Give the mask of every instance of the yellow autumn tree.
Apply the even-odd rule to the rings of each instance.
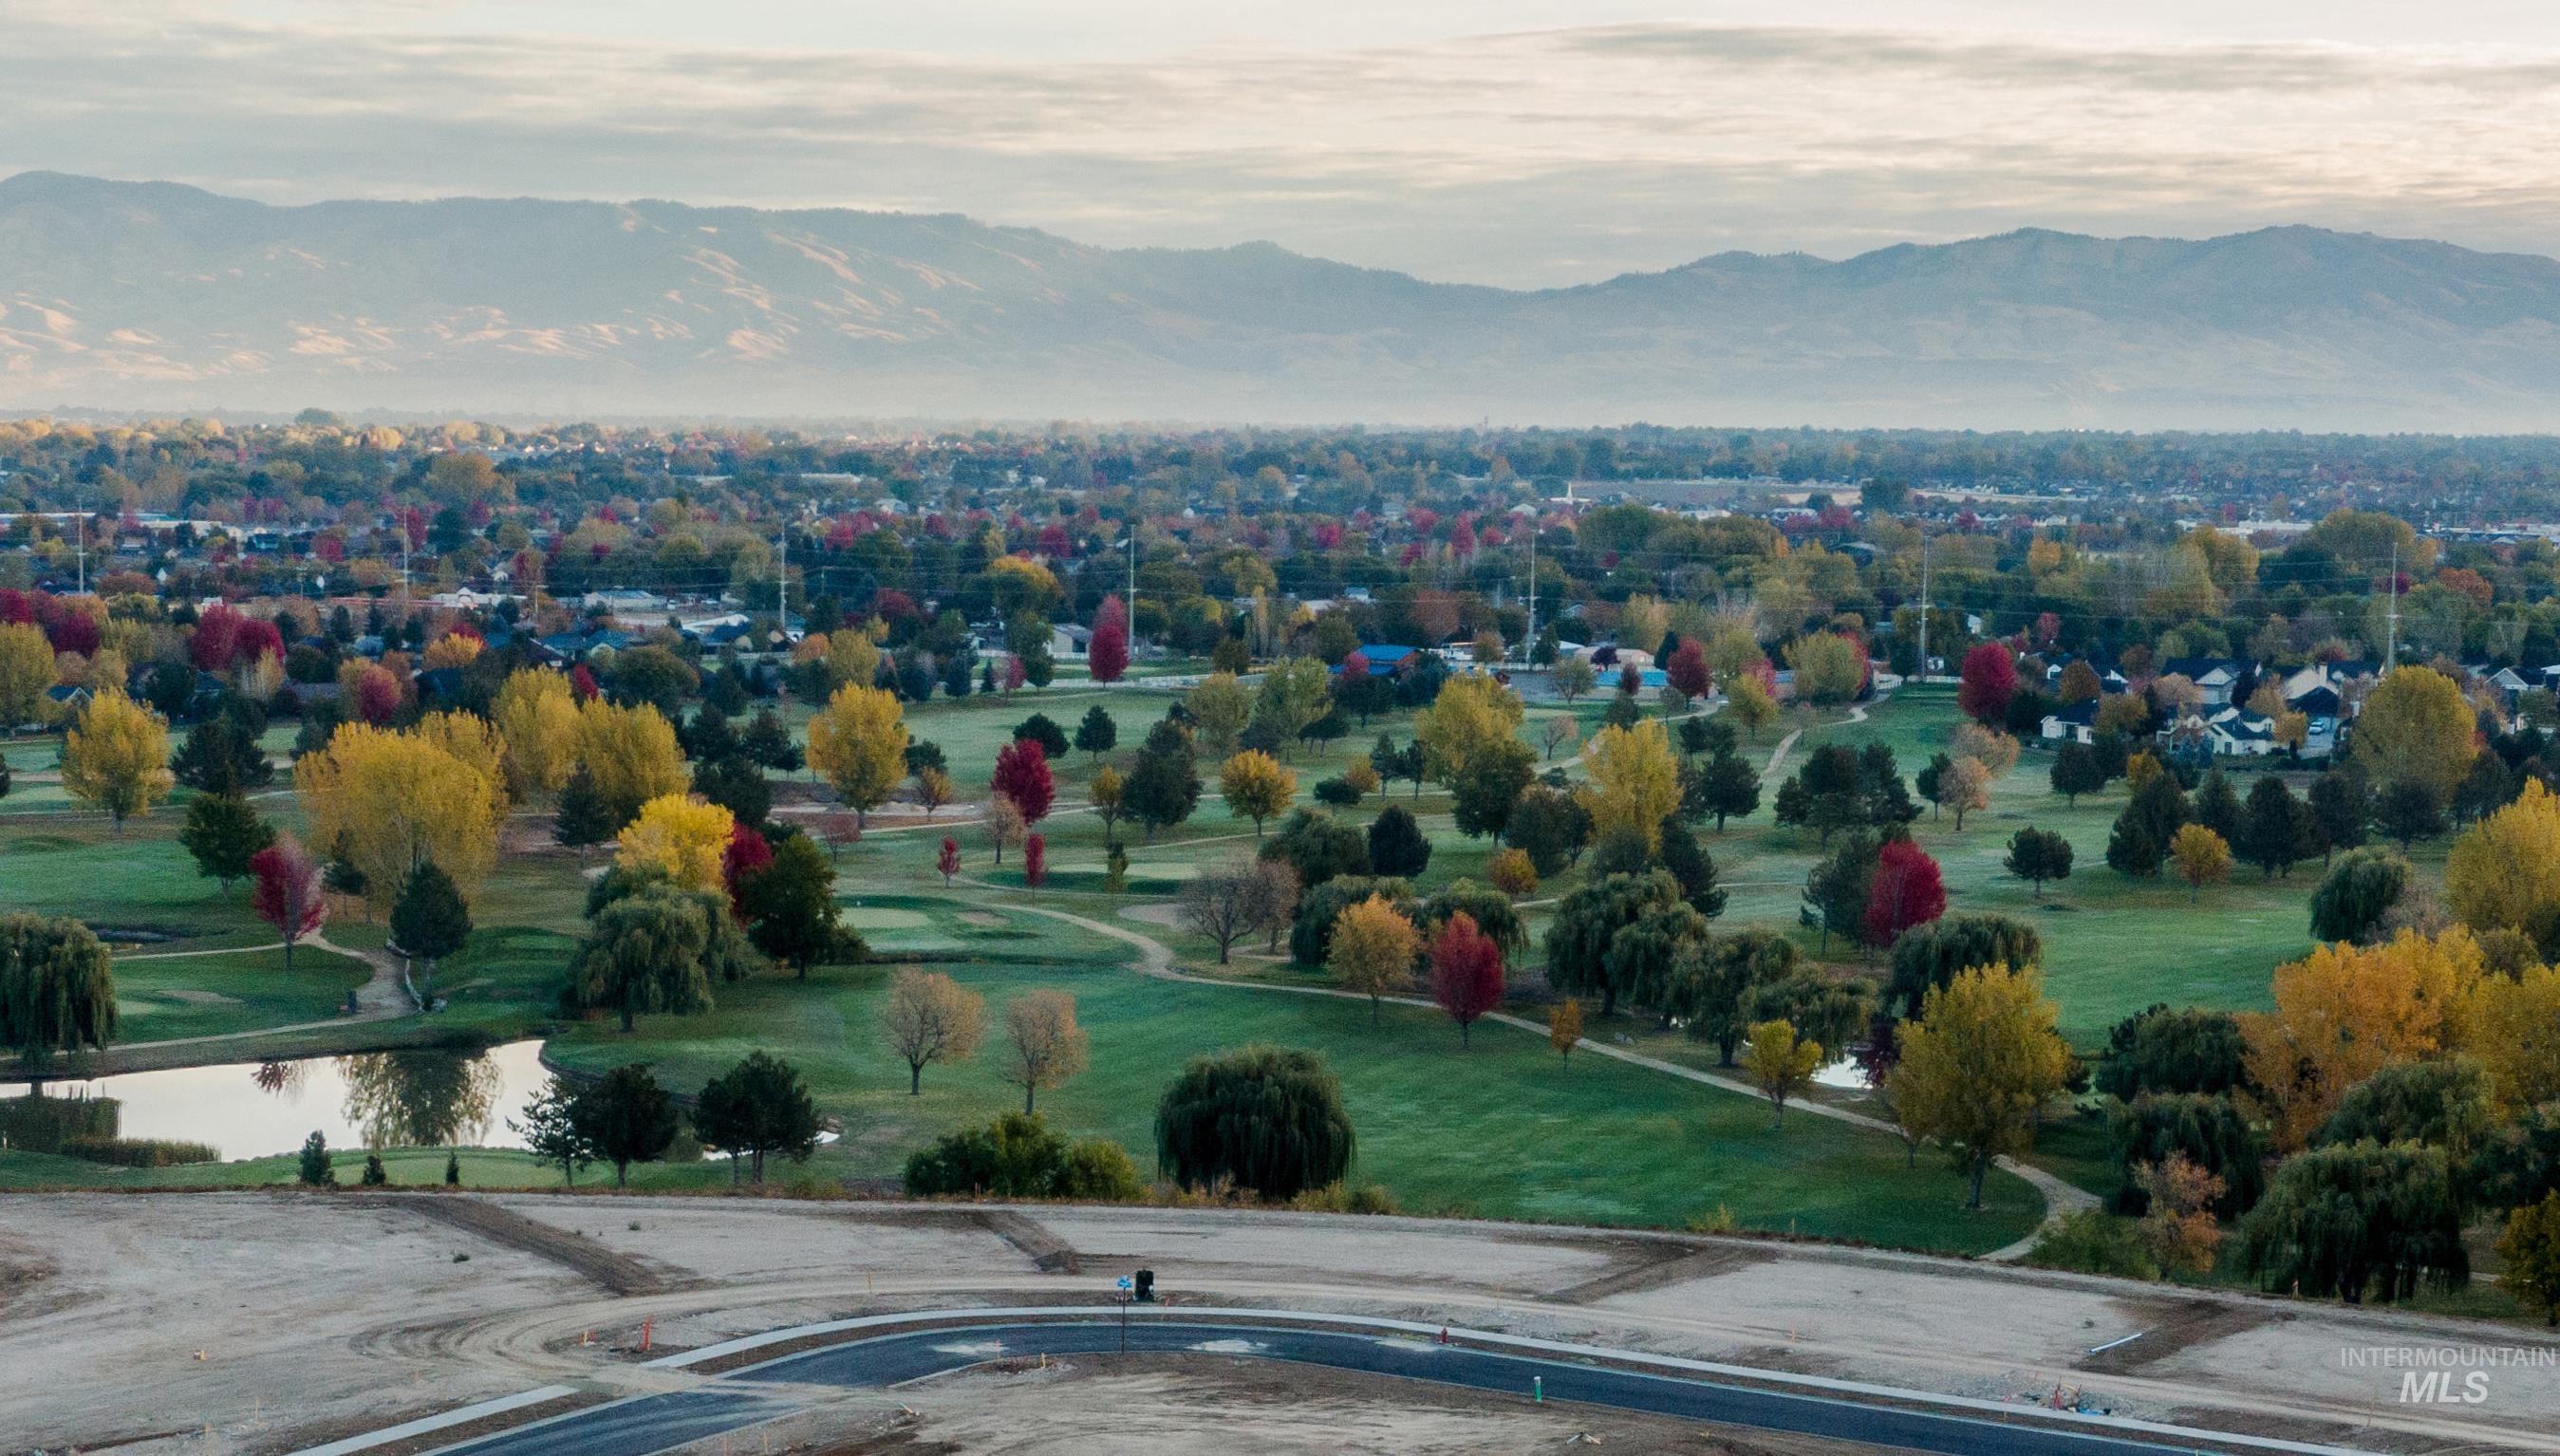
[[[1411,921],[1383,896],[1373,895],[1342,910],[1335,920],[1327,964],[1340,984],[1348,990],[1367,996],[1372,1002],[1372,1024],[1376,1024],[1381,996],[1409,986],[1420,942]]]
[[[649,800],[619,837],[615,864],[626,871],[663,873],[675,885],[689,890],[723,890],[723,856],[735,826],[731,810],[690,794],[668,794]]]
[[[2464,778],[2477,751],[2475,714],[2455,681],[2428,667],[2393,668],[2366,697],[2355,719],[2351,753],[2375,783],[2386,785],[2409,779],[2427,783],[2445,803]]]
[[[1233,815],[1252,819],[1257,837],[1261,835],[1265,820],[1286,808],[1294,797],[1297,786],[1296,775],[1263,751],[1247,750],[1234,754],[1223,764],[1220,775],[1221,796]]]
[[[892,694],[864,683],[848,683],[837,691],[826,709],[812,719],[808,728],[807,761],[823,775],[843,800],[857,811],[859,826],[870,810],[883,804],[904,775],[904,750],[909,740],[900,706]]]
[[[2445,873],[2446,901],[2456,916],[2477,933],[2507,927],[2533,934],[2549,925],[2551,915],[2560,909],[2560,801],[2538,779],[2527,777],[2522,794],[2464,833],[2450,852]]]
[[[465,667],[477,659],[486,646],[482,638],[466,632],[450,632],[428,644],[422,656],[422,666],[427,670]]]
[[[2335,1108],[2347,1090],[2388,1063],[2425,1056],[2447,1049],[2458,1009],[2467,1005],[2482,972],[2480,948],[2470,933],[2459,927],[2432,938],[2406,928],[2388,943],[2361,947],[2342,942],[2320,945],[2307,958],[2278,967],[2273,980],[2274,1012],[2242,1015],[2246,1066],[2254,1083],[2263,1090],[2280,1150],[2299,1149]]]
[[[1621,830],[1642,836],[1649,849],[1659,849],[1663,819],[1678,809],[1680,798],[1678,758],[1660,720],[1648,720],[1630,728],[1604,728],[1592,736],[1583,761],[1592,785],[1582,797],[1592,820],[1592,836],[1595,842]]]
[[[492,703],[492,719],[505,744],[505,768],[512,793],[519,798],[555,795],[573,774],[578,762],[579,714],[573,689],[565,675],[550,668],[527,668],[511,673]]]
[[[672,725],[655,707],[645,704],[621,707],[599,697],[579,705],[576,740],[576,764],[585,767],[616,830],[629,821],[648,800],[670,793],[683,794],[690,786],[690,776]]]
[[[1431,705],[1415,715],[1414,733],[1424,750],[1427,774],[1446,786],[1485,745],[1515,736],[1524,717],[1520,698],[1491,676],[1473,675],[1449,680]]]
[[[495,865],[500,817],[484,771],[417,735],[360,724],[340,726],[325,748],[305,755],[295,766],[295,783],[313,844],[347,860],[366,878],[366,897],[377,909],[388,909],[417,865],[432,861],[450,877],[466,899],[473,897]]]
[[[46,695],[57,679],[56,655],[42,629],[31,623],[0,623],[0,732],[49,721],[51,704]]]
[[[413,728],[418,737],[472,767],[485,780],[496,816],[503,819],[511,804],[505,765],[508,746],[499,731],[486,720],[469,712],[451,711],[425,714]]]
[[[65,790],[74,797],[108,812],[119,834],[127,818],[145,815],[174,785],[166,724],[154,711],[132,701],[120,687],[110,686],[96,693],[68,731],[62,751],[62,777]]]
[[[2560,966],[2527,966],[2514,978],[2484,974],[2465,1001],[2461,1042],[2463,1050],[2480,1059],[2488,1070],[2499,1104],[2513,1114],[2560,1098]]]

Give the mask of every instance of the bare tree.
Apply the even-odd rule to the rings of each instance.
[[[1198,875],[1183,887],[1178,903],[1185,927],[1209,937],[1217,944],[1219,965],[1229,964],[1231,944],[1263,923],[1257,913],[1261,890],[1253,865],[1231,864]]]
[[[1257,861],[1253,867],[1252,922],[1268,934],[1267,951],[1278,953],[1280,936],[1291,924],[1301,896],[1301,880],[1294,866],[1278,861]]]
[[[1025,1114],[1034,1113],[1037,1090],[1059,1086],[1087,1066],[1088,1036],[1076,1023],[1073,996],[1060,990],[1045,989],[1029,992],[1009,1002],[1006,1013],[1009,1053],[1005,1078],[1025,1087]]]
[[[910,1066],[910,1095],[920,1094],[920,1072],[926,1064],[964,1060],[974,1053],[982,1041],[985,1021],[985,998],[961,987],[948,974],[923,972],[910,967],[897,971],[880,1013],[882,1028],[892,1048]]]
[[[1576,737],[1578,730],[1573,719],[1566,715],[1559,715],[1545,720],[1541,728],[1541,742],[1545,758],[1552,760],[1560,747],[1569,745]]]

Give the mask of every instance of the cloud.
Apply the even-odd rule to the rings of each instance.
[[[2031,225],[2101,232],[2197,233],[2306,221],[2543,251],[2560,187],[2547,159],[2560,150],[2560,52],[2491,48],[2115,44],[1868,29],[1618,24],[1325,49],[1227,42],[1145,58],[1064,59],[642,41],[598,33],[438,30],[441,7],[422,3],[246,22],[147,0],[104,8],[19,0],[0,50],[16,84],[0,165],[176,179],[277,201],[469,193],[962,212],[1105,243],[1212,244],[1266,237],[1302,250],[1457,280],[1558,284],[1736,247],[1844,253],[1887,241],[1943,239]]]

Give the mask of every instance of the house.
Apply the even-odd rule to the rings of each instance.
[[[2118,669],[2111,667],[2101,668],[2094,660],[2078,659],[2063,655],[2049,662],[2043,672],[2044,689],[2049,694],[2057,690],[2064,673],[2071,662],[2085,660],[2097,671],[2103,691],[2108,694],[2120,694],[2129,690],[2129,681]]]
[[[1078,624],[1068,623],[1052,625],[1049,647],[1052,658],[1059,661],[1087,661],[1092,635],[1090,628]]]
[[[2185,676],[2202,690],[2207,704],[2229,703],[2234,688],[2249,672],[2248,665],[2237,660],[2205,658],[2171,658],[2160,664],[2160,676]]]
[[[2264,756],[2277,751],[2278,745],[2274,737],[2272,720],[2244,709],[2227,707],[2204,721],[2204,742],[2216,756]]]
[[[2066,740],[2086,744],[2094,743],[2095,731],[2094,726],[2099,707],[2099,700],[2085,700],[2064,707],[2041,719],[2040,734],[2043,739],[2056,742]]]

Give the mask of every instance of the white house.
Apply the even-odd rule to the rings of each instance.
[[[2074,741],[2084,744],[2094,743],[2095,733],[2094,724],[2099,706],[2098,700],[2090,699],[2066,706],[2043,717],[2040,728],[2041,738],[2050,741]]]

